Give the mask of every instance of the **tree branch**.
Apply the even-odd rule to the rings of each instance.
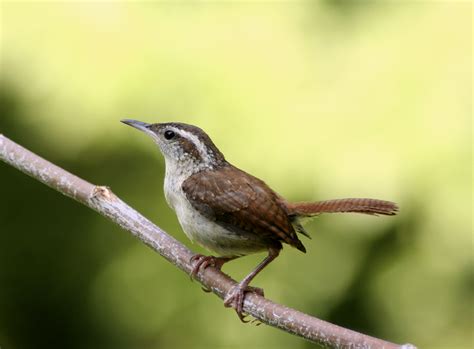
[[[166,233],[120,199],[107,187],[94,185],[70,173],[29,151],[0,134],[0,159],[28,175],[40,181],[50,187],[86,205],[124,228],[180,269],[189,274],[192,269],[190,258],[194,255],[191,251],[175,239]],[[340,327],[271,301],[254,293],[246,293],[244,305],[244,311],[263,323],[283,330],[324,346],[335,348],[381,348],[392,349],[396,348],[411,349],[416,348],[408,343],[401,346]],[[225,274],[214,268],[210,267],[198,272],[197,279],[204,287],[209,289],[222,299],[236,282]]]

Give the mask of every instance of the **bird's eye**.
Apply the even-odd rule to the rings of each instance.
[[[166,130],[164,133],[164,135],[165,139],[169,140],[173,138],[175,136],[175,132],[174,132],[170,130]]]

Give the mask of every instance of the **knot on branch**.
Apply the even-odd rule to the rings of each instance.
[[[95,186],[92,193],[91,198],[92,199],[103,199],[109,201],[115,200],[117,198],[116,197],[111,190],[111,188],[107,186]]]

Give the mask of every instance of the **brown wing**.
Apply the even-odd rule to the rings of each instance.
[[[282,241],[295,247],[305,253],[305,248],[297,236],[289,218],[284,205],[278,195],[273,191],[262,181],[232,166],[232,164],[218,169],[200,172],[191,176],[183,182],[182,189],[193,207],[206,217],[229,229],[235,229],[258,235],[270,241]]]

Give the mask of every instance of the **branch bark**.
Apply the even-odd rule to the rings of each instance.
[[[101,214],[128,231],[187,274],[193,269],[189,259],[194,255],[189,249],[165,232],[120,199],[107,187],[94,185],[70,173],[24,148],[0,134],[0,159],[28,175],[67,196],[71,197]],[[396,348],[409,349],[417,348],[410,344],[399,345],[359,333],[324,321],[290,308],[273,302],[254,293],[246,293],[244,305],[244,311],[263,323],[283,330],[324,346],[332,348],[381,348],[392,349]],[[209,289],[222,299],[236,282],[227,275],[212,267],[209,267],[197,274],[197,279],[205,288]]]

